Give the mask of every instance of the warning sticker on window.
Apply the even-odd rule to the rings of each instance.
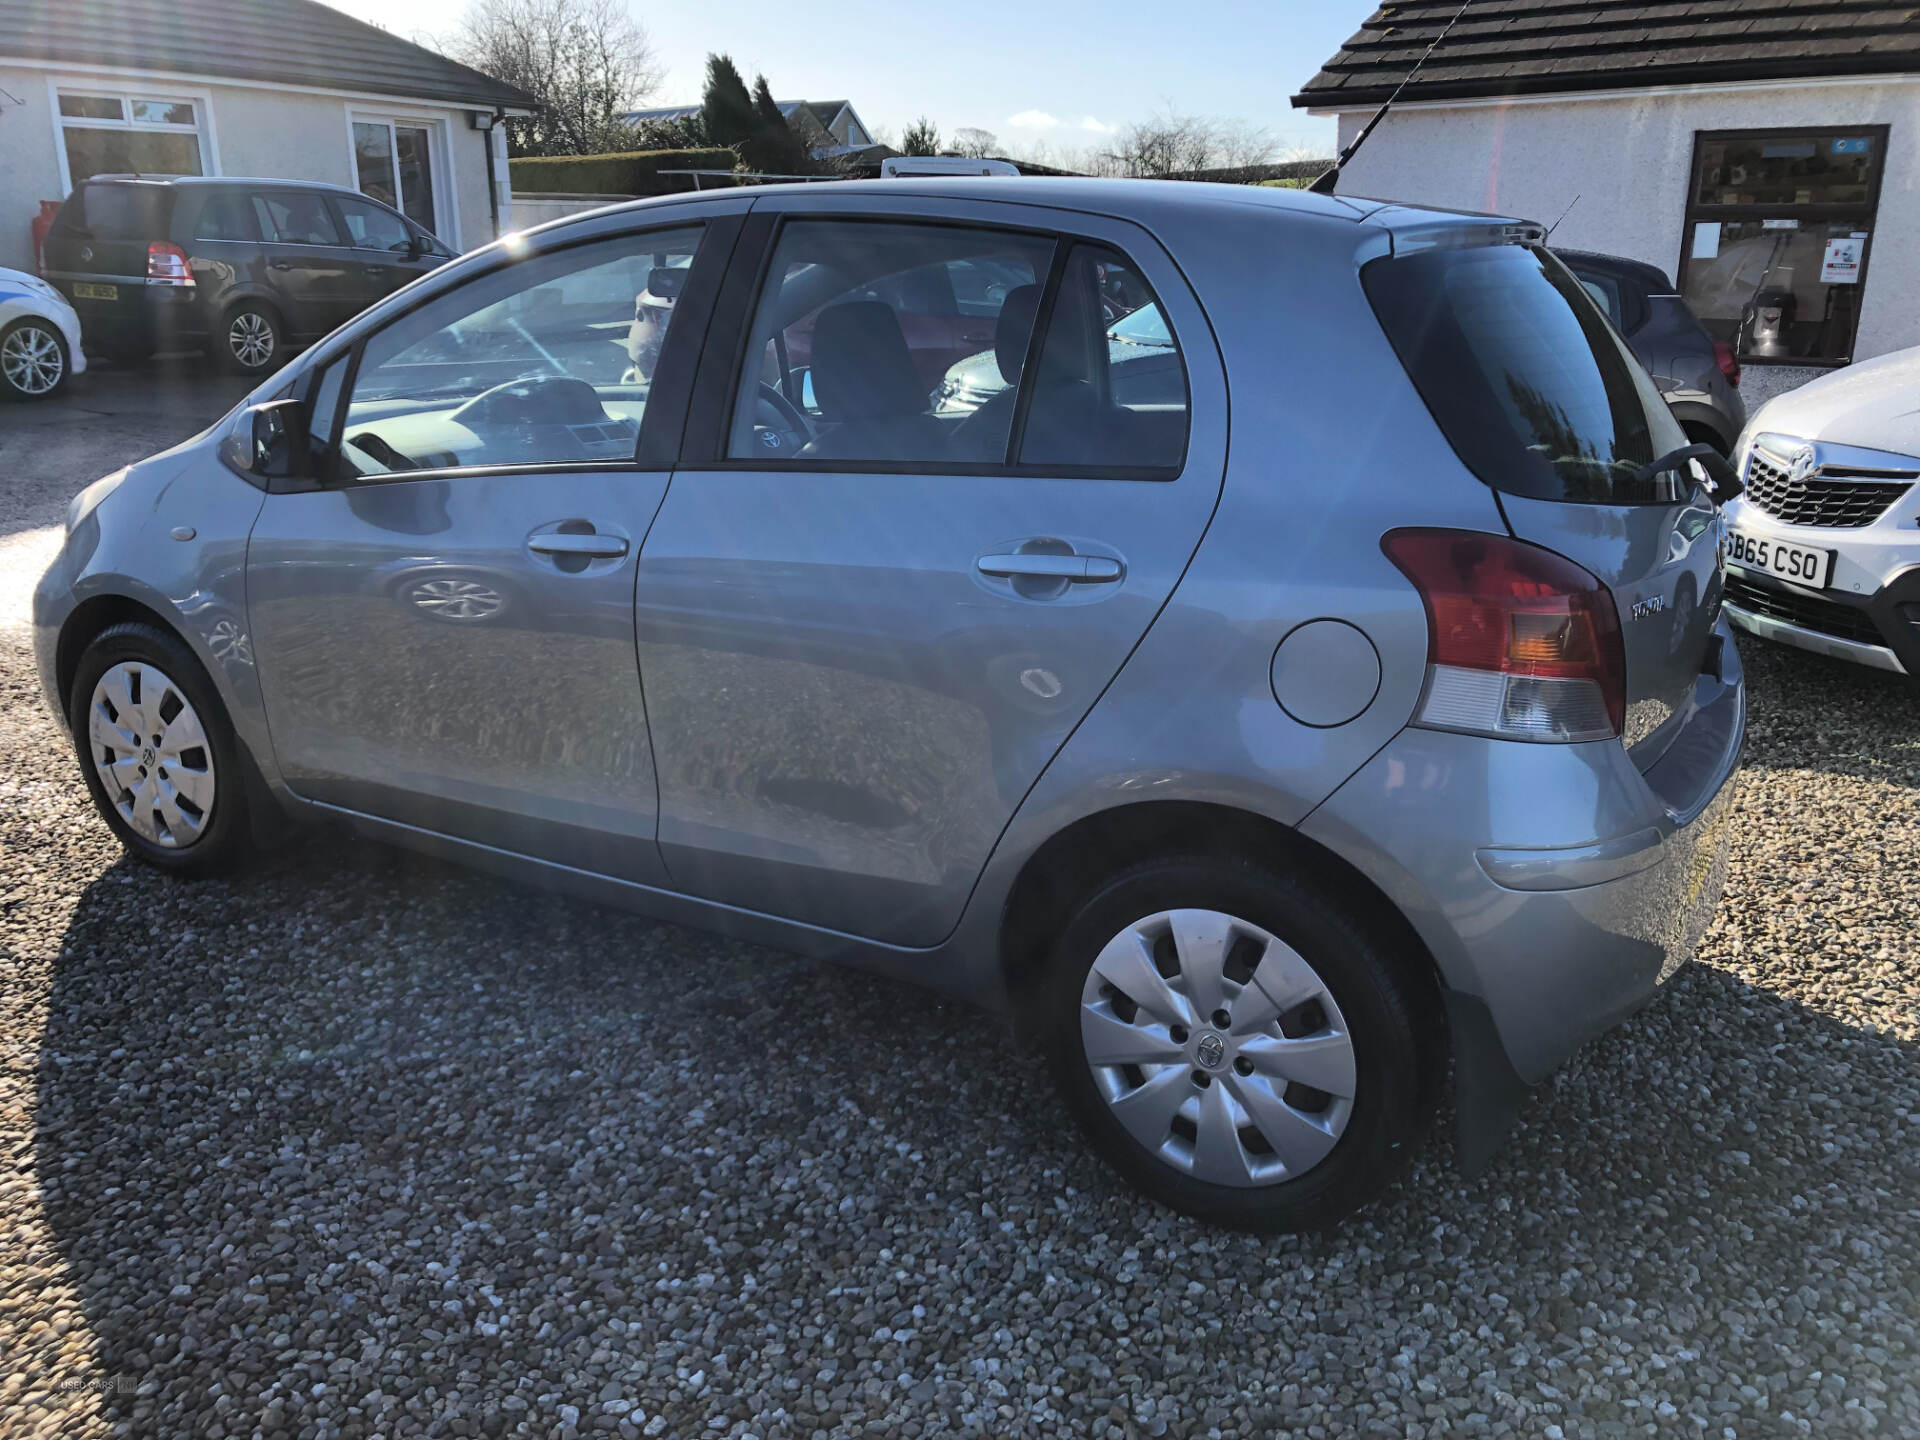
[[[1825,245],[1820,279],[1822,284],[1856,284],[1859,280],[1865,243],[1865,236],[1854,235],[1846,237],[1829,238]]]

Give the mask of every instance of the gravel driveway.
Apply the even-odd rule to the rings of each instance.
[[[1585,1052],[1538,1095],[1488,1175],[1463,1183],[1439,1134],[1402,1185],[1334,1237],[1263,1241],[1202,1229],[1133,1199],[1087,1156],[1004,1022],[860,976],[322,836],[236,883],[173,882],[126,861],[87,807],[67,746],[35,698],[23,633],[0,628],[0,703],[9,751],[0,804],[0,1435],[400,1436],[1231,1435],[1755,1435],[1920,1430],[1920,982],[1913,972],[1920,880],[1920,725],[1912,693],[1883,678],[1746,641],[1755,712],[1730,891],[1701,957],[1656,1005]],[[7,412],[0,442],[10,535],[45,524],[88,473],[62,470]],[[194,427],[175,409],[125,439],[126,459]]]

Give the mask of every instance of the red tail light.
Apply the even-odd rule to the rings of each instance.
[[[1596,577],[1559,554],[1500,535],[1451,530],[1407,529],[1390,532],[1382,540],[1383,552],[1410,578],[1426,605],[1430,636],[1428,680],[1416,721],[1431,727],[1523,740],[1570,742],[1611,738],[1622,733],[1626,700],[1625,658],[1617,607],[1611,592]]]
[[[172,285],[191,286],[195,284],[187,254],[178,246],[168,242],[152,242],[149,247],[147,258],[147,275],[150,280]]]
[[[1731,384],[1737,387],[1741,379],[1741,368],[1737,357],[1731,344],[1725,341],[1715,341],[1714,352],[1718,366]]]

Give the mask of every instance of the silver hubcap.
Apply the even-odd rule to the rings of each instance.
[[[413,587],[408,596],[415,606],[446,619],[455,620],[477,620],[491,618],[504,607],[504,600],[498,591],[478,582],[450,578],[424,581]]]
[[[110,802],[135,833],[164,848],[184,848],[199,839],[212,813],[216,790],[212,753],[202,722],[182,692],[165,673],[143,662],[129,661],[113,665],[96,684],[89,707],[88,730],[91,757]]]
[[[0,344],[0,372],[15,390],[31,396],[45,395],[54,389],[64,374],[65,363],[57,338],[49,331],[33,326],[24,326],[10,332]]]
[[[1295,950],[1258,926],[1215,910],[1172,910],[1138,920],[1110,941],[1095,960],[1082,993],[1081,1030],[1084,1052],[1097,1087],[1127,1131],[1160,1160],[1204,1182],[1239,1187],[1263,1186],[1297,1178],[1322,1161],[1336,1145],[1352,1113],[1357,1074],[1352,1041],[1338,1007],[1320,976]]]
[[[233,355],[244,367],[255,368],[263,366],[273,357],[275,340],[271,324],[265,317],[256,312],[247,311],[236,316],[230,326],[228,342]]]

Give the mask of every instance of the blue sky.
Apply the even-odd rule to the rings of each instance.
[[[923,112],[945,131],[978,125],[1015,144],[1044,140],[1069,151],[1100,142],[1100,126],[1118,127],[1167,105],[1186,113],[1236,118],[1268,127],[1284,145],[1331,153],[1333,124],[1291,110],[1287,100],[1373,9],[1372,0],[1214,0],[1182,6],[1159,0],[1108,0],[1097,6],[1048,0],[948,0],[930,5],[841,0],[823,6],[779,0],[705,0],[701,3],[647,4],[634,4],[670,72],[655,104],[697,99],[707,51],[728,51],[749,78],[763,69],[779,98],[849,98],[870,125],[898,131]],[[329,0],[340,9],[423,41],[454,31],[465,0]]]

